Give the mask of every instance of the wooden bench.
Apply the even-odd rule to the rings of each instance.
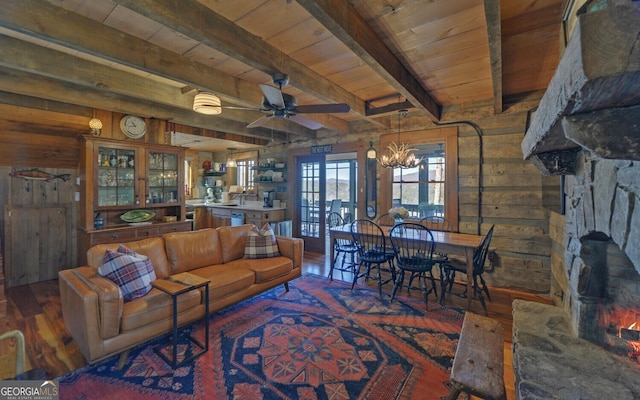
[[[450,378],[451,390],[446,400],[456,400],[461,391],[487,400],[502,400],[506,399],[504,379],[503,355],[504,351],[503,336],[503,326],[496,320],[467,312],[465,317],[452,368]]]

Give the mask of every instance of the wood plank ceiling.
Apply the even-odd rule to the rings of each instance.
[[[272,84],[271,75],[278,72],[289,74],[290,82],[282,91],[296,97],[299,105],[347,103],[352,111],[342,114],[305,114],[327,128],[348,134],[354,128],[384,131],[399,108],[409,108],[434,120],[441,120],[444,107],[492,100],[496,113],[502,112],[503,98],[545,89],[558,63],[563,0],[239,0],[5,0],[0,18],[0,92],[0,102],[13,103],[19,95],[125,113],[171,120],[186,125],[257,138],[300,136],[313,139],[316,132],[283,118],[273,118],[267,127],[247,128],[248,124],[266,114],[259,111],[224,109],[220,116],[207,116],[191,111],[196,90],[211,91],[221,97],[224,106],[259,108],[263,99],[258,84]]]

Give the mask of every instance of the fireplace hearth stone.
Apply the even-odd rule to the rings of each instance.
[[[606,399],[629,400],[640,399],[640,364],[611,352],[586,340],[578,338],[572,329],[572,325],[567,313],[560,307],[515,299],[513,303],[513,365],[515,377],[516,398],[520,400],[565,399],[597,400]]]

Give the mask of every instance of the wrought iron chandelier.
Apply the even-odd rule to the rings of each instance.
[[[422,157],[418,158],[412,153],[417,150],[408,145],[400,142],[400,118],[406,117],[409,111],[404,109],[398,112],[398,144],[392,142],[388,147],[389,151],[389,155],[383,155],[381,159],[378,159],[378,163],[385,168],[413,168],[419,165],[423,161]]]

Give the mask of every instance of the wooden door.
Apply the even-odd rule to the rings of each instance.
[[[323,156],[306,156],[298,158],[296,167],[297,175],[297,187],[300,188],[299,197],[297,201],[298,206],[295,212],[299,222],[294,231],[296,236],[305,239],[305,250],[320,253],[325,253],[325,212],[324,208],[326,187],[325,183],[325,161]]]
[[[22,285],[46,280],[57,279],[58,271],[67,268],[71,265],[68,249],[69,239],[68,216],[68,206],[62,205],[54,205],[46,207],[41,206],[37,207],[23,207],[7,208],[5,214],[5,235],[6,241],[5,258],[5,276],[7,287]]]

